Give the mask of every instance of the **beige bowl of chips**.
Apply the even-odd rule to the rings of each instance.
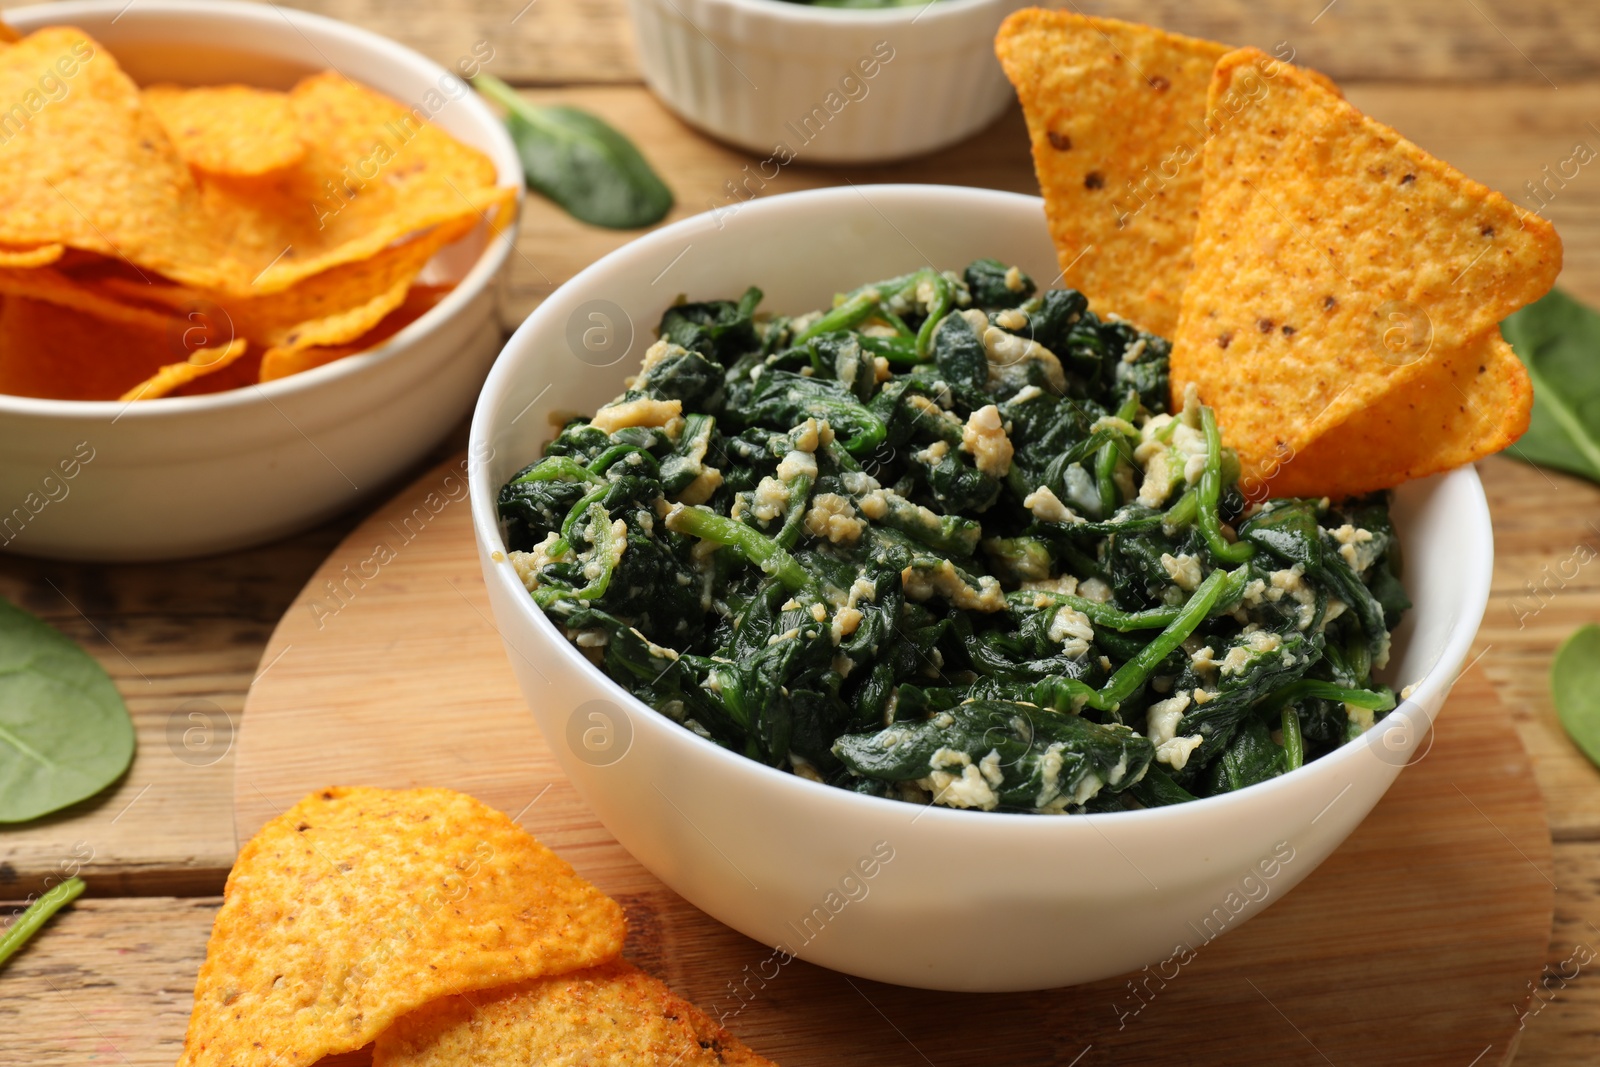
[[[379,489],[432,448],[467,411],[501,343],[494,284],[512,249],[514,228],[504,226],[523,176],[505,128],[456,73],[375,34],[319,16],[258,4],[89,0],[14,9],[5,17],[22,34],[53,26],[75,26],[108,51],[136,83],[239,84],[282,90],[328,68],[413,110],[420,109],[433,127],[488,157],[504,195],[500,211],[464,220],[416,278],[444,296],[373,349],[289,376],[213,393],[133,401],[44,399],[0,394],[0,549],[29,555],[73,559],[122,560],[177,558],[244,547],[303,529]],[[375,252],[389,243],[381,233],[374,235]]]

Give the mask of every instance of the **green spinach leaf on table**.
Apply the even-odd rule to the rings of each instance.
[[[1530,428],[1506,454],[1522,461],[1555,468],[1600,482],[1600,314],[1559,290],[1553,290],[1537,302],[1514,313],[1502,325],[1502,333],[1526,366],[1534,387],[1535,399]]]
[[[479,75],[472,83],[482,94],[507,108],[506,122],[523,166],[528,187],[544,195],[580,221],[615,229],[641,228],[657,222],[669,212],[674,202],[673,194],[627,137],[594,115],[568,106],[536,106],[522,99],[509,85],[489,75]]]
[[[0,824],[34,819],[94,795],[121,776],[130,763],[134,749],[134,731],[122,698],[102,667],[70,639],[32,615],[0,599]]]
[[[1562,644],[1552,664],[1550,680],[1553,699],[1558,715],[1566,732],[1591,761],[1600,764],[1600,626],[1590,624],[1579,629]]]

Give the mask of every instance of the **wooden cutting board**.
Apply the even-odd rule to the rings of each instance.
[[[494,627],[476,558],[462,466],[437,468],[367,520],[329,558],[278,624],[246,701],[236,765],[235,822],[240,843],[306,792],[330,784],[453,786],[505,810],[626,907],[631,924],[627,953],[784,1067],[842,1064],[1035,1067],[1132,1063],[1237,1064],[1501,1064],[1512,1057],[1532,982],[1540,973],[1552,923],[1551,845],[1540,794],[1507,714],[1480,673],[1468,671],[1447,706],[1431,745],[1341,849],[1294,891],[1250,924],[1200,948],[1189,964],[1041,994],[943,995],[856,980],[797,961],[772,974],[759,968],[770,950],[716,923],[658,882],[613,840],[568,784],[522,702]]]

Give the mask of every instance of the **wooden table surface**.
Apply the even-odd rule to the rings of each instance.
[[[0,899],[20,900],[63,870],[81,869],[91,889],[28,950],[28,970],[43,982],[16,986],[0,973],[0,1063],[173,1063],[189,1008],[191,982],[234,851],[231,735],[272,627],[319,562],[385,493],[364,506],[314,531],[252,551],[168,565],[88,566],[0,556],[0,593],[58,626],[97,656],[122,690],[138,728],[139,750],[130,773],[107,793],[39,823],[0,833]],[[1600,148],[1600,21],[1584,0],[1209,0],[1084,0],[1082,8],[1266,49],[1290,41],[1300,60],[1338,78],[1353,102],[1477,178],[1527,204],[1525,185],[1572,156],[1577,142]],[[1510,708],[1546,798],[1555,845],[1553,869],[1539,870],[1556,888],[1556,918],[1544,976],[1528,975],[1538,987],[1516,1062],[1528,1065],[1591,1062],[1600,1050],[1600,984],[1593,976],[1600,960],[1600,773],[1565,739],[1551,707],[1546,674],[1555,646],[1577,626],[1600,619],[1600,567],[1577,565],[1600,554],[1600,488],[1497,457],[1480,465],[1495,518],[1498,547],[1493,594],[1470,669],[1483,672]],[[487,69],[539,99],[588,107],[633,136],[679,195],[674,219],[730,203],[730,183],[753,158],[705,140],[664,111],[641,86],[622,0],[322,0],[299,4],[389,35],[448,65],[486,40],[495,50]],[[1014,110],[984,134],[940,154],[891,167],[828,169],[793,164],[763,194],[843,182],[932,181],[1035,192],[1021,118]],[[560,282],[633,235],[590,229],[531,199],[523,220],[503,309],[508,324],[519,320]],[[1600,303],[1600,170],[1586,169],[1566,182],[1544,210],[1566,239],[1565,288]],[[208,747],[186,749],[178,738],[196,724],[210,724]],[[1375,1025],[1404,1025],[1404,1003]]]

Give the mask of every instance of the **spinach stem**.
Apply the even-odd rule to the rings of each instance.
[[[1096,624],[1121,632],[1163,628],[1171,624],[1182,612],[1182,607],[1164,607],[1135,612],[1127,612],[1109,605],[1073,595],[1041,591],[1020,591],[1007,594],[1007,600],[1020,606],[1031,607],[1039,597],[1047,598],[1060,606],[1069,607],[1083,614]]]
[[[943,274],[936,271],[927,271],[928,276],[933,288],[933,298],[929,304],[927,315],[918,332],[916,340],[916,349],[919,357],[926,357],[930,350],[933,335],[939,324],[950,311],[953,301],[953,290],[949,281]]]
[[[1114,476],[1119,458],[1123,455],[1125,442],[1114,436],[1099,448],[1096,458],[1095,470],[1101,508],[1101,518],[1107,518],[1114,513],[1120,504],[1120,497]],[[1140,403],[1137,391],[1130,391],[1129,395],[1116,413],[1116,417],[1129,422],[1137,415]]]
[[[1206,464],[1199,483],[1197,522],[1208,548],[1215,558],[1226,563],[1242,563],[1250,559],[1254,553],[1254,546],[1246,542],[1231,543],[1222,535],[1219,508],[1221,489],[1221,439],[1214,412],[1210,407],[1202,407],[1201,416],[1207,443]]]
[[[814,337],[824,333],[849,329],[868,317],[879,304],[882,298],[877,289],[869,287],[853,295],[824,315],[792,340],[792,344],[797,347]]]
[[[586,481],[596,484],[605,484],[605,478],[567,456],[557,456],[546,459],[530,470],[516,479],[514,484],[525,484],[557,480],[566,481]]]
[[[1312,679],[1303,679],[1292,683],[1268,695],[1266,700],[1271,703],[1293,704],[1303,699],[1324,699],[1352,705],[1374,711],[1390,711],[1396,704],[1393,693],[1385,689],[1370,690],[1345,688],[1331,682]]]
[[[1234,572],[1216,570],[1204,580],[1168,627],[1121,667],[1088,703],[1101,710],[1113,710],[1139,687],[1162,661],[1175,649],[1207,618],[1229,589]]]
[[[1285,758],[1285,771],[1292,771],[1302,766],[1304,762],[1304,742],[1298,712],[1291,702],[1282,708],[1282,735]]]
[[[557,586],[543,586],[533,591],[535,602],[545,608],[559,600],[573,598],[580,600],[595,600],[605,595],[625,544],[619,546],[619,537],[613,532],[610,514],[597,500],[589,504],[584,514],[588,517],[593,535],[590,553],[592,560],[600,564],[600,570],[583,589],[573,591]]]
[[[666,521],[669,530],[730,546],[748,561],[779,581],[792,593],[803,591],[811,585],[811,578],[801,564],[783,548],[754,529],[702,506],[680,506],[669,512]]]
[[[84,892],[86,886],[82,878],[72,877],[47,891],[28,906],[0,936],[0,967],[14,954],[59,910]]]
[[[788,485],[789,489],[788,511],[785,523],[780,529],[775,540],[780,549],[786,550],[793,547],[798,539],[804,520],[813,480],[812,476],[802,474],[793,479]]]
[[[1162,526],[1169,532],[1190,524],[1195,520],[1199,504],[1199,498],[1195,489],[1191,488],[1184,493],[1177,502],[1162,515]]]
[[[603,486],[590,491],[575,504],[561,525],[560,540],[570,545],[572,532],[577,523],[586,515],[590,506],[601,501],[609,491],[610,486]],[[553,551],[552,555],[560,554]]]

